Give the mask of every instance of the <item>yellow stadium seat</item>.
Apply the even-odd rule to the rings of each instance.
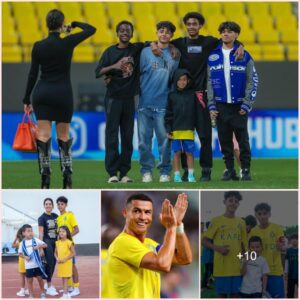
[[[241,28],[241,32],[248,31],[249,29],[249,24],[250,24],[248,16],[244,14],[240,15],[232,16],[227,15],[225,16],[225,20],[232,21],[238,24]]]
[[[199,12],[199,6],[197,2],[176,2],[177,10],[177,14],[182,20],[186,13],[191,12]]]
[[[152,15],[144,15],[146,16],[140,15],[136,15],[135,18],[135,26],[138,31],[141,28],[145,27],[145,25],[146,23],[148,28],[153,28],[155,31],[156,25],[156,20],[154,16]]]
[[[129,4],[126,2],[107,2],[107,10],[108,14],[112,19],[117,18],[120,20],[126,19],[130,17],[129,10]]]
[[[163,17],[166,16],[170,16],[175,14],[175,3],[171,2],[153,2],[153,7],[155,16],[161,20],[163,20]]]
[[[153,7],[153,6],[152,2],[131,2],[131,11],[133,16],[135,17],[142,16],[146,16],[154,14]]]
[[[83,46],[79,46],[75,48],[73,55],[73,61],[76,62],[91,62],[95,61],[95,55],[93,46],[85,45]]]
[[[58,2],[59,8],[64,14],[65,16],[65,22],[68,23],[72,22],[73,21],[83,21],[83,17],[82,12],[81,2]]]
[[[15,45],[13,46],[3,46],[2,49],[2,61],[6,63],[14,63],[21,62],[22,60],[22,52],[21,47]]]
[[[215,15],[207,17],[206,21],[204,25],[204,28],[208,31],[210,35],[214,36],[219,37],[220,35],[218,31],[219,26],[222,22],[226,21],[226,17],[223,15]]]
[[[20,31],[20,38],[22,43],[25,44],[32,44],[36,42],[37,41],[41,40],[43,37],[40,31],[31,31],[24,30]]]
[[[298,45],[296,44],[292,44],[287,46],[287,59],[291,61],[298,61]]]
[[[17,44],[18,42],[18,37],[16,31],[11,27],[12,28],[8,28],[4,30],[3,29],[2,39],[2,43],[5,44],[11,44],[9,45]]]
[[[24,16],[20,16],[17,18],[16,19],[17,26],[19,31],[28,31],[32,32],[35,31],[39,31],[39,26],[38,19],[35,17],[33,17],[27,18],[25,14]]]
[[[283,32],[281,32],[281,41],[284,43],[298,43],[298,31],[295,29],[289,29],[291,30],[287,30]]]
[[[33,44],[28,44],[30,45],[26,45],[24,46],[23,44],[23,48],[21,49],[23,49],[24,59],[25,62],[31,62],[31,56],[32,52]]]
[[[274,16],[284,15],[288,16],[292,14],[292,3],[288,2],[270,2],[270,6],[271,12]]]
[[[26,16],[26,18],[35,17],[33,2],[11,2],[13,10],[13,13],[16,18],[22,17]]]
[[[273,18],[270,16],[269,15],[267,16],[256,15],[255,18],[253,15],[251,18],[252,26],[253,30],[258,31],[256,32],[268,31],[272,31],[274,28],[273,22]]]
[[[231,17],[237,16],[241,16],[245,14],[245,6],[243,2],[224,2],[223,5],[223,9],[224,15],[229,16],[233,16]]]
[[[267,2],[247,2],[247,11],[248,13],[251,17],[259,15],[264,16],[269,15],[269,3]]]
[[[278,15],[274,18],[275,20],[275,22],[277,30],[281,32],[284,31],[291,29],[296,29],[298,26],[297,20],[295,16],[296,15],[288,15],[290,16],[282,15]]]
[[[204,2],[206,3],[201,3],[200,10],[200,12],[204,17],[206,19],[210,17],[215,15],[219,15],[222,14],[222,8],[221,3],[215,2]]]
[[[87,20],[92,19],[96,16],[99,18],[107,17],[105,3],[103,2],[86,2],[88,3],[83,2],[82,4],[83,4],[84,13]]]
[[[151,28],[144,28],[139,30],[139,40],[142,41],[156,41],[157,39],[156,31]]]
[[[46,17],[49,11],[55,9],[57,9],[57,5],[56,2],[34,2],[34,5],[36,8],[37,13],[39,18],[41,22],[46,23]]]
[[[11,16],[11,12],[10,5],[8,2],[3,2],[2,5],[2,14],[3,18],[5,16],[9,17],[7,16]]]
[[[245,50],[249,52],[251,56],[254,60],[255,61],[261,61],[263,59],[262,56],[262,50],[260,45],[256,44],[248,44],[246,45],[245,46]]]
[[[283,46],[278,44],[273,44],[275,45],[262,45],[262,51],[263,59],[267,61],[281,61],[285,59]]]
[[[93,42],[96,44],[98,44],[105,47],[109,46],[115,43],[117,39],[116,37],[116,33],[113,31],[109,29],[103,30],[105,31],[97,30],[97,32],[92,37]]]
[[[13,29],[15,28],[14,17],[13,19],[10,15],[4,14],[2,20],[2,28],[6,28],[5,29],[9,28]]]
[[[238,40],[242,42],[245,46],[246,48],[248,44],[252,44],[256,42],[256,34],[253,30],[249,29],[245,29],[247,30],[242,30],[240,36],[239,34]]]
[[[261,43],[272,43],[277,44],[279,41],[279,34],[277,30],[273,30],[271,31],[262,31],[259,33],[258,34],[258,41]]]

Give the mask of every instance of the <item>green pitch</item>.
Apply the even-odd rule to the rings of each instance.
[[[96,189],[189,189],[286,189],[298,189],[298,161],[294,159],[253,159],[251,171],[252,173],[252,181],[248,182],[224,182],[220,181],[224,169],[224,165],[222,159],[214,160],[214,167],[212,173],[212,179],[210,182],[202,183],[198,181],[197,183],[176,183],[172,182],[168,183],[159,183],[159,174],[156,169],[154,173],[154,182],[150,183],[142,183],[139,171],[139,164],[135,160],[132,165],[132,169],[128,175],[134,179],[134,183],[120,184],[122,183],[110,184],[107,183],[108,175],[106,174],[103,161],[82,161],[75,160],[73,168],[74,172],[73,181],[73,188],[82,189],[87,189],[91,188]],[[2,162],[2,188],[9,189],[21,188],[28,189],[33,189],[40,188],[40,177],[38,173],[38,168],[37,161],[24,161],[20,162]],[[53,161],[52,166],[51,188],[62,188],[62,176],[59,167],[58,161]],[[199,169],[198,159],[195,163],[195,174],[198,180],[200,176],[200,167]]]

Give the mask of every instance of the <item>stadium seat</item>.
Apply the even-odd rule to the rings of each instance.
[[[287,49],[287,59],[291,61],[298,61],[298,45],[296,44],[290,44],[289,46],[288,44],[286,51]]]
[[[247,31],[249,28],[250,20],[249,22],[249,17],[246,15],[245,14],[237,15],[231,16],[233,15],[228,15],[226,14],[224,18],[224,20],[232,21],[237,23],[241,28],[241,32]]]
[[[95,58],[94,47],[89,45],[83,45],[76,47],[74,52],[73,55],[73,61],[76,62],[91,62],[95,61]]]
[[[22,62],[22,60],[23,60],[21,47],[16,45],[12,46],[8,46],[4,45],[2,47],[2,61],[6,63],[15,63]]]
[[[9,17],[11,16],[11,11],[10,4],[7,2],[3,2],[2,5],[2,17],[6,16]]]
[[[10,44],[8,45],[13,45],[18,43],[18,37],[16,31],[15,32],[14,28],[6,27],[8,29],[4,30],[3,29],[2,39],[2,43],[5,45]]]
[[[270,9],[272,14],[275,15],[280,16],[278,15],[284,16],[282,15],[290,16],[292,13],[292,4],[288,2],[270,2]]]
[[[253,30],[249,29],[245,30],[242,30],[240,36],[239,34],[238,40],[242,42],[243,43],[246,48],[248,44],[253,44],[255,43],[257,39],[256,34]]]
[[[22,30],[20,33],[20,38],[22,43],[25,44],[32,44],[39,40],[43,39],[43,36],[40,31],[36,30],[37,31],[32,31]]]
[[[183,19],[184,15],[189,12],[198,12],[199,10],[199,6],[197,2],[176,2],[177,11],[177,15],[182,19]]]
[[[284,50],[283,46],[282,46],[278,44],[274,45],[262,45],[262,56],[265,61],[281,61],[285,59]]]
[[[82,11],[81,2],[58,2],[59,9],[64,13],[65,17],[65,22],[68,23],[72,22],[73,21],[81,21],[85,20],[83,18]]]
[[[255,61],[261,61],[262,59],[262,50],[260,45],[256,44],[248,44],[245,46],[245,50],[248,51],[254,60]]]
[[[149,16],[154,14],[153,6],[152,2],[131,2],[131,10],[132,14],[135,18],[139,16]]]
[[[251,18],[252,28],[257,32],[271,31],[274,29],[273,20],[272,16],[269,15],[263,16],[259,15],[253,16]]]
[[[18,19],[20,17],[24,17],[28,19],[30,17],[34,18],[35,16],[34,7],[32,2],[11,2],[13,11],[13,15]]]
[[[153,2],[153,7],[154,13],[157,18],[161,20],[166,20],[168,19],[163,19],[168,16],[175,15],[175,3],[171,2]]]
[[[154,31],[156,27],[156,20],[154,16],[152,15],[144,15],[146,16],[140,15],[136,15],[135,18],[135,29],[138,30],[142,29],[146,26],[144,25],[147,24],[147,28],[152,28]]]
[[[224,15],[229,16],[243,16],[245,13],[245,6],[243,2],[224,2],[223,5],[223,11]]]
[[[278,44],[279,40],[279,33],[275,30],[269,31],[265,30],[267,31],[262,31],[258,33],[257,32],[258,42],[263,43],[269,43]]]
[[[116,33],[113,31],[109,29],[107,29],[103,31],[97,30],[95,34],[95,35],[92,36],[92,39],[94,43],[102,46],[105,47],[109,46],[115,43],[116,41]]]
[[[293,43],[298,43],[298,30],[296,29],[291,29],[281,32],[281,39],[282,43],[288,43],[286,44]]]
[[[147,28],[140,29],[139,32],[139,40],[142,41],[152,41],[157,40],[157,38],[156,31],[151,28],[145,27]]]
[[[284,15],[278,15],[274,18],[275,22],[274,22],[278,31],[281,32],[286,31],[292,29],[296,29],[298,26],[296,16],[291,14],[291,15],[288,16]]]
[[[204,17],[206,19],[215,15],[219,15],[222,14],[222,7],[221,3],[215,2],[207,2],[203,3],[203,1],[200,6],[200,12]]]
[[[220,35],[218,31],[218,28],[221,23],[225,21],[226,21],[226,17],[223,15],[213,15],[215,16],[211,16],[207,17],[206,22],[204,25],[204,28],[208,31],[210,35],[217,37],[221,36]]]
[[[257,15],[264,16],[270,15],[269,10],[269,3],[267,2],[247,2],[247,11],[248,15],[252,17]]]
[[[107,2],[107,12],[111,19],[118,18],[120,21],[125,19],[125,20],[129,18],[130,17],[129,10],[129,4],[126,2]]]

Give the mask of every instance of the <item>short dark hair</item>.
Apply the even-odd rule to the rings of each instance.
[[[44,206],[45,205],[46,201],[50,201],[53,207],[54,205],[53,200],[50,198],[45,198],[43,202]]]
[[[148,201],[152,203],[153,203],[153,200],[148,196],[145,194],[142,193],[138,194],[134,194],[128,197],[128,199],[126,201],[126,205],[130,203],[134,200]]]
[[[32,229],[32,226],[28,224],[24,224],[21,228],[23,234],[25,232],[26,230],[27,229]]]
[[[200,25],[204,25],[205,23],[205,18],[200,13],[194,12],[189,12],[184,16],[183,20],[184,24],[186,24],[188,20],[188,19],[193,18],[197,19],[198,20]]]
[[[220,34],[226,29],[234,32],[239,34],[241,32],[241,28],[240,27],[237,23],[231,21],[228,21],[221,23],[219,26],[218,30]]]
[[[121,25],[126,24],[124,25],[129,25],[131,27],[132,33],[134,32],[134,28],[132,23],[126,20],[123,20],[119,22],[116,26],[116,30],[117,34],[119,30],[121,26]]]
[[[266,212],[271,212],[271,206],[267,203],[258,203],[255,207],[254,209],[256,213],[257,212],[263,210],[268,211]]]
[[[228,191],[224,193],[224,198],[225,200],[229,198],[234,197],[240,201],[242,200],[242,194],[241,196],[240,192],[236,191]]]
[[[247,227],[248,225],[251,226],[252,228],[255,227],[257,225],[257,221],[255,217],[252,215],[248,215],[248,217],[247,215],[244,219]]]
[[[64,196],[61,196],[57,198],[56,203],[61,202],[65,203],[66,205],[68,203],[68,199]]]
[[[157,31],[163,28],[167,28],[170,32],[174,33],[176,31],[176,27],[172,22],[168,21],[162,21],[158,23],[157,22],[156,27]]]
[[[253,242],[259,242],[261,245],[262,247],[262,239],[258,236],[253,236],[249,239],[248,243],[248,247],[250,247],[250,244]]]
[[[56,30],[62,26],[65,18],[64,14],[59,10],[55,9],[54,9],[50,11],[49,11],[46,17],[46,23],[49,30]]]
[[[299,240],[298,239],[298,233],[293,233],[292,235],[291,233],[290,240],[295,239]]]

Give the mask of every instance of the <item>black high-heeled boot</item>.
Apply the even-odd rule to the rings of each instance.
[[[61,170],[63,174],[63,188],[66,189],[71,189],[72,187],[72,172],[73,174],[72,165],[72,157],[71,148],[73,140],[74,139],[69,139],[69,140],[65,142],[61,140],[58,139],[60,162]]]
[[[51,137],[47,142],[43,142],[39,140],[37,140],[37,144],[38,158],[39,171],[41,175],[41,189],[49,189],[50,187],[51,164]]]

